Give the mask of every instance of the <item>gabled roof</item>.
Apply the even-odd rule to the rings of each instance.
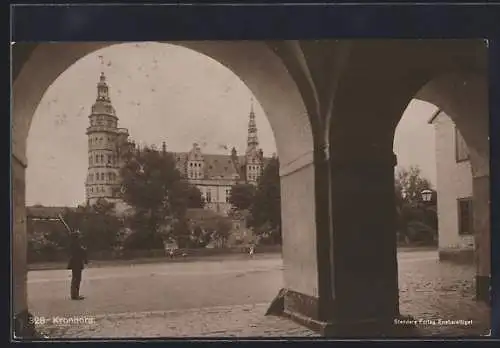
[[[234,179],[235,175],[240,175],[230,155],[216,155],[208,154],[204,156],[204,161],[205,165],[204,167],[206,176],[212,178],[216,177],[226,179]]]
[[[212,178],[233,179],[236,174],[242,176],[247,157],[243,155],[237,156],[237,163],[235,164],[232,159],[231,155],[209,154],[203,154],[205,177]],[[179,170],[185,174],[186,165],[188,161],[189,153],[183,152],[177,152],[172,154],[176,162],[176,165]],[[264,167],[268,164],[271,158],[265,156],[263,160]]]
[[[230,155],[207,154],[203,154],[205,176],[209,178],[219,177],[223,179],[234,179],[234,176],[239,173],[232,160]],[[185,172],[184,169],[188,160],[188,153],[173,153],[174,159],[175,157],[177,167],[183,172]]]

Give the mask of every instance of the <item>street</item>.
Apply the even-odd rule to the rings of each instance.
[[[268,305],[283,286],[281,258],[279,254],[258,254],[252,259],[244,256],[225,260],[146,264],[85,269],[80,293],[87,298],[82,301],[69,301],[70,272],[66,270],[29,271],[28,276],[29,308],[33,315],[40,318],[83,316],[95,318],[98,325],[77,327],[45,324],[40,326],[53,330],[56,336],[77,337],[206,336],[263,336],[267,335],[296,336],[314,335],[308,330],[281,318],[262,317]],[[400,305],[401,313],[411,315],[417,319],[472,320],[472,325],[465,327],[450,326],[422,327],[423,334],[446,335],[480,334],[489,327],[489,309],[484,305],[474,301],[473,281],[475,272],[473,266],[455,265],[437,261],[437,251],[398,252],[399,269]],[[134,318],[133,330],[127,328],[126,322]],[[274,325],[271,333],[263,329]],[[143,329],[138,330],[138,323],[142,323]],[[171,325],[165,326],[165,318]]]

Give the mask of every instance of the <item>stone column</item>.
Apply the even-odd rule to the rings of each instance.
[[[329,320],[331,324],[326,335],[378,335],[392,333],[394,319],[399,317],[399,299],[396,236],[396,219],[394,177],[394,168],[396,164],[396,157],[392,151],[374,148],[370,145],[362,145],[354,149],[346,147],[331,151],[330,167],[331,177],[331,217],[332,231],[331,242],[333,267],[332,286],[333,301]]]
[[[27,243],[26,220],[25,195],[25,172],[26,164],[15,156],[12,156],[12,256],[12,260],[13,286],[12,290],[13,296],[14,338],[24,338],[33,337],[35,334],[33,322],[28,311],[27,300]]]
[[[477,299],[489,303],[490,299],[491,254],[490,227],[490,179],[489,175],[482,176],[473,178],[473,219],[475,238],[475,255],[477,271],[476,280],[476,295]]]

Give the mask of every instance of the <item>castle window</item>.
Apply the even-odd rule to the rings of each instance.
[[[108,174],[108,180],[110,180],[111,182],[112,178],[112,174],[110,171]]]
[[[101,173],[101,179],[102,181],[105,180],[105,174],[103,173]]]
[[[207,189],[206,196],[206,200],[209,204],[211,201],[211,193],[210,189]]]
[[[92,160],[93,160],[92,156],[89,156],[89,163],[92,164]]]
[[[91,187],[90,190],[90,192],[93,192],[93,187]]]
[[[99,157],[96,153],[95,158],[95,163],[98,163],[99,161]]]
[[[472,198],[468,197],[469,198],[462,198],[458,199],[458,205],[459,231],[459,235],[468,235],[473,234],[473,213]]]
[[[189,166],[192,167],[193,167],[193,163],[189,163]]]
[[[100,158],[101,163],[104,163],[104,155],[102,154],[101,153]]]
[[[112,162],[112,156],[110,155],[108,155],[108,164],[111,164]]]

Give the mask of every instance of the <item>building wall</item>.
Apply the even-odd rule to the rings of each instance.
[[[474,239],[473,235],[459,235],[459,218],[458,199],[472,197],[472,175],[470,161],[463,161],[457,162],[456,155],[456,135],[455,124],[445,113],[441,113],[434,119],[436,142],[437,181],[439,231],[439,248],[441,252],[465,250],[474,250]]]

